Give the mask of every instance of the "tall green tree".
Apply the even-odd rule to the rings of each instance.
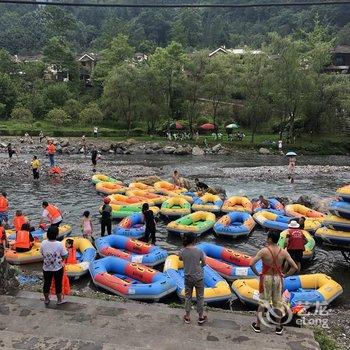
[[[1,108],[2,112],[2,114],[0,117],[5,117],[5,118],[10,116],[11,112],[14,107],[16,103],[18,93],[15,85],[9,74],[4,73],[0,73],[0,103],[3,107]]]

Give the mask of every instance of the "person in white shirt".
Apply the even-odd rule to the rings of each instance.
[[[43,271],[44,283],[43,287],[44,301],[46,305],[50,303],[50,299],[49,296],[52,279],[53,277],[55,282],[55,287],[57,298],[57,304],[59,305],[65,302],[62,298],[62,282],[64,269],[63,264],[63,259],[67,257],[68,253],[66,249],[62,243],[57,240],[59,230],[57,226],[50,226],[47,232],[47,239],[42,242],[40,249],[40,251],[43,257]]]
[[[93,130],[94,136],[96,139],[97,137],[98,132],[98,128],[96,125]]]

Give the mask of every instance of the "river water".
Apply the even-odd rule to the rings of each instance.
[[[329,177],[321,175],[310,179],[306,177],[300,178],[292,185],[286,180],[270,178],[259,180],[246,180],[241,177],[235,179],[234,172],[232,176],[222,176],[222,169],[229,168],[268,166],[286,165],[286,159],[279,156],[252,156],[248,154],[234,157],[230,156],[182,157],[153,155],[145,156],[134,156],[128,155],[118,156],[118,164],[129,165],[140,164],[150,167],[154,167],[160,174],[171,174],[174,168],[178,169],[184,176],[193,177],[198,176],[210,185],[224,187],[228,195],[247,195],[250,199],[259,195],[287,197],[295,199],[302,195],[309,195],[315,200],[332,197],[339,186],[349,182],[349,174],[342,174]],[[102,197],[97,194],[92,183],[85,181],[69,181],[62,179],[52,179],[47,182],[42,180],[38,183],[34,183],[30,177],[27,181],[20,181],[15,178],[1,178],[1,189],[7,191],[12,210],[21,209],[31,220],[34,225],[38,222],[41,212],[41,201],[47,200],[56,204],[65,212],[64,221],[74,226],[72,235],[80,235],[79,223],[83,210],[88,210],[92,213],[95,230],[95,235],[99,235],[98,210]],[[344,287],[344,294],[335,301],[333,305],[350,308],[350,264],[346,263],[340,252],[329,247],[318,245],[315,249],[315,259],[303,269],[303,273],[321,272],[330,275]],[[253,254],[265,244],[266,236],[263,231],[256,229],[249,238],[234,240],[214,237],[212,233],[207,234],[199,239],[205,241],[214,242]],[[350,165],[350,157],[342,156],[332,156],[330,157],[298,157],[298,164],[327,165]],[[170,251],[177,251],[181,245],[180,237],[166,233],[164,222],[159,222],[157,234],[158,245]],[[87,277],[76,284],[74,288],[80,288],[92,285]],[[40,264],[22,267],[26,271],[40,270]],[[72,156],[69,161],[81,162],[82,158],[78,156]],[[104,159],[104,162],[116,162],[112,156]]]

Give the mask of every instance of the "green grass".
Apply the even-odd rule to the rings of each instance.
[[[319,327],[318,327],[314,329],[315,340],[319,343],[321,350],[341,350],[341,347],[336,340],[323,329]]]

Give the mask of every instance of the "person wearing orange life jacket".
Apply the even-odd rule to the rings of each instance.
[[[25,252],[30,251],[34,243],[34,239],[30,232],[30,227],[29,223],[24,223],[21,228],[16,234],[16,242],[15,246],[17,252]]]
[[[67,239],[65,244],[66,250],[67,248],[68,255],[65,261],[66,264],[76,264],[78,263],[77,258],[76,249],[74,246],[74,240],[72,239]]]
[[[9,201],[8,201],[6,192],[2,192],[0,195],[0,221],[4,221],[6,225],[8,221],[8,219]]]
[[[288,232],[286,238],[286,244],[287,250],[290,255],[292,258],[296,263],[298,267],[298,271],[296,272],[300,272],[302,259],[304,250],[305,250],[305,245],[307,242],[303,232],[300,228],[300,226],[297,221],[293,220],[289,223],[288,228]]]
[[[43,210],[44,208],[43,212],[42,217],[39,223],[39,225],[43,223],[46,218],[49,221],[52,226],[57,226],[58,228],[63,219],[61,211],[55,206],[51,204],[50,204],[46,201],[45,200],[42,204]]]
[[[14,218],[13,219],[13,225],[15,229],[16,232],[20,231],[22,227],[22,225],[28,222],[28,219],[23,215],[21,210],[17,210]]]
[[[0,220],[0,247],[2,246],[4,248],[8,247],[8,241],[5,229],[2,225],[2,223]]]
[[[55,160],[54,158],[56,151],[56,147],[53,143],[51,139],[49,142],[48,140],[47,153],[49,157],[50,163],[51,168],[52,166],[53,168],[55,164]]]

